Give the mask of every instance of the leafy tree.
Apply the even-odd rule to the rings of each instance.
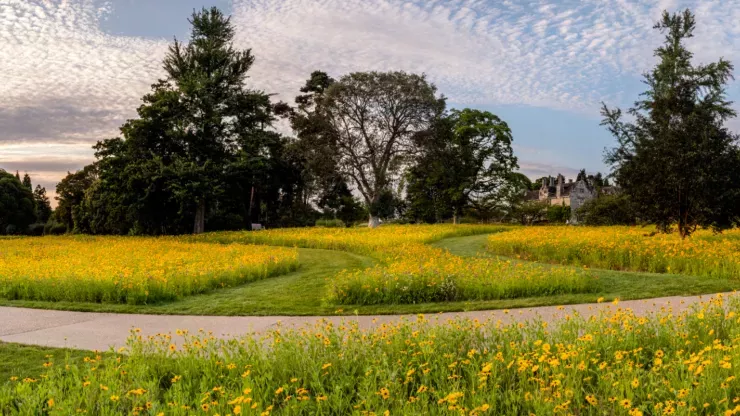
[[[597,198],[591,199],[578,209],[576,213],[579,223],[592,226],[629,225],[633,225],[637,223],[636,214],[630,199],[626,194],[617,194],[615,195],[602,195]]]
[[[451,212],[454,224],[473,199],[481,200],[487,198],[497,191],[501,191],[508,180],[513,178],[512,172],[517,166],[511,145],[512,139],[511,132],[507,124],[489,112],[470,109],[452,110],[449,114],[437,121],[429,133],[417,135],[416,142],[420,150],[415,165],[410,169],[409,180],[409,196],[412,206],[417,207],[424,203],[434,207],[435,219],[439,222],[442,212]],[[529,187],[530,181],[525,177],[524,186]]]
[[[571,217],[571,209],[569,206],[559,205],[552,205],[547,208],[546,214],[548,222],[553,223],[559,223],[563,224],[567,222]]]
[[[92,164],[74,173],[70,173],[57,184],[56,189],[58,205],[53,214],[54,221],[64,225],[70,231],[74,229],[75,221],[75,215],[79,215],[79,207],[85,196],[85,191],[98,179],[98,172],[97,165]]]
[[[664,44],[655,51],[660,63],[644,77],[648,89],[629,111],[636,121],[627,123],[621,119],[621,111],[603,107],[604,124],[617,139],[618,146],[606,154],[606,161],[613,165],[615,178],[644,220],[654,223],[662,230],[668,232],[676,224],[681,237],[687,237],[698,227],[706,226],[719,230],[733,226],[737,220],[740,207],[740,155],[736,143],[737,137],[724,127],[724,122],[736,115],[725,97],[725,86],[732,75],[733,66],[725,59],[706,65],[695,66],[691,63],[692,55],[685,47],[685,41],[693,36],[695,18],[690,10],[672,15],[666,12],[654,27],[666,34]]]
[[[536,223],[544,221],[547,217],[549,205],[548,203],[539,201],[525,201],[515,207],[513,211],[512,216],[517,223],[524,225],[532,225]]]
[[[37,222],[42,223],[46,223],[51,216],[52,210],[48,196],[46,194],[46,189],[40,185],[37,185],[33,193],[34,197],[35,204],[36,210],[36,218]]]
[[[432,122],[444,109],[444,98],[436,97],[436,87],[427,82],[425,76],[398,72],[365,72],[346,75],[328,87],[322,100],[330,125],[336,134],[336,146],[339,165],[343,174],[353,181],[369,209],[369,227],[379,226],[379,214],[377,210],[381,196],[391,188],[393,180],[401,173],[404,161],[412,149],[414,136],[428,129]]]
[[[32,192],[18,179],[18,175],[13,175],[1,169],[0,170],[0,234],[13,234],[22,233],[26,231],[29,225],[35,221],[35,206]]]

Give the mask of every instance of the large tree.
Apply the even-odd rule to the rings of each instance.
[[[644,77],[648,89],[629,111],[635,122],[622,121],[620,109],[612,110],[603,105],[604,123],[618,141],[618,146],[607,153],[606,161],[613,166],[615,179],[629,197],[641,219],[654,223],[665,232],[676,226],[682,238],[688,236],[698,227],[710,227],[719,230],[733,226],[737,222],[740,209],[740,153],[737,146],[737,136],[727,130],[724,123],[735,114],[726,98],[725,86],[732,75],[733,66],[724,59],[705,65],[692,65],[692,54],[685,46],[685,41],[693,36],[696,17],[689,10],[672,15],[666,12],[654,27],[665,34],[665,42],[654,52],[660,63]]]
[[[29,225],[35,221],[35,206],[32,192],[18,179],[18,175],[13,175],[1,169],[0,170],[0,234],[13,234],[26,232]]]
[[[453,110],[447,115],[437,120],[434,127],[425,134],[416,135],[416,142],[419,149],[416,162],[409,172],[409,196],[412,206],[420,206],[426,199],[433,206],[438,220],[441,212],[450,212],[455,224],[465,208],[474,200],[481,201],[496,199],[495,192],[503,190],[517,164],[517,160],[513,155],[511,130],[505,122],[490,112],[471,109]]]
[[[273,121],[272,110],[267,94],[246,88],[247,73],[255,60],[249,50],[238,50],[233,47],[234,25],[216,7],[195,12],[190,20],[192,32],[188,43],[174,42],[164,60],[165,78],[153,85],[153,90],[143,98],[144,103],[138,110],[139,117],[128,121],[121,129],[122,137],[99,142],[96,148],[101,175],[100,183],[93,188],[84,206],[86,223],[91,232],[128,232],[152,234],[181,233],[189,229],[196,233],[204,232],[208,215],[220,217],[216,222],[237,220],[229,227],[241,227],[252,222],[249,208],[254,202],[255,181],[266,180],[267,159],[272,150],[283,147],[279,134],[265,131]]]
[[[394,177],[401,173],[405,158],[413,148],[413,136],[428,129],[434,119],[443,112],[445,104],[444,98],[436,97],[436,87],[428,82],[424,76],[399,72],[365,72],[346,75],[329,87],[325,93],[323,104],[331,126],[336,134],[336,147],[342,172],[351,178],[369,209],[369,227],[379,226],[378,206],[382,195],[390,190]]]

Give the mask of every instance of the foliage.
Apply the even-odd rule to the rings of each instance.
[[[489,238],[488,247],[492,252],[503,255],[520,257],[524,259],[607,269],[642,271],[657,273],[670,273],[704,277],[736,279],[740,274],[740,230],[728,231],[724,236],[717,236],[708,230],[697,231],[694,238],[684,240],[675,235],[650,233],[650,228],[616,226],[612,227],[549,227],[523,228],[493,235]]]
[[[188,44],[173,42],[163,63],[166,78],[154,84],[150,93],[143,97],[143,104],[138,110],[138,118],[130,120],[121,127],[122,137],[101,141],[95,146],[101,180],[88,187],[83,200],[75,201],[81,213],[75,224],[79,231],[100,234],[177,234],[189,231],[202,232],[207,222],[215,228],[234,225],[229,221],[238,220],[237,228],[247,228],[263,210],[275,216],[268,219],[276,222],[293,220],[285,212],[293,206],[293,189],[281,179],[291,180],[296,176],[285,138],[267,130],[273,120],[269,97],[264,93],[247,89],[245,83],[254,58],[249,50],[240,51],[233,48],[234,26],[216,7],[195,12],[190,20],[192,31]]]
[[[403,159],[408,156],[415,135],[427,129],[444,108],[444,99],[436,97],[436,87],[428,83],[426,77],[402,72],[360,72],[347,75],[330,85],[324,94],[322,105],[331,127],[335,133],[338,164],[343,174],[352,179],[370,211],[370,227],[378,226],[378,214],[375,210],[383,193],[391,189],[394,176],[399,174],[403,164]]]
[[[484,321],[462,319],[444,323],[423,315],[419,318],[365,330],[355,322],[320,321],[303,328],[280,328],[231,340],[220,340],[205,332],[191,333],[184,331],[147,337],[135,330],[120,353],[89,353],[81,363],[76,353],[69,359],[46,357],[38,363],[45,364],[40,374],[17,373],[0,388],[0,412],[5,414],[30,413],[74,414],[78,411],[99,414],[141,413],[182,415],[205,411],[221,414],[305,415],[334,414],[446,414],[493,415],[576,413],[582,415],[735,414],[738,404],[739,306],[737,300],[719,297],[681,314],[663,311],[646,316],[612,305],[590,320],[574,314],[551,322],[533,321],[517,323],[497,317]]]
[[[676,225],[681,236],[686,237],[700,227],[711,227],[717,230],[731,228],[740,216],[740,152],[736,143],[737,137],[723,126],[726,121],[736,114],[725,97],[725,87],[732,74],[733,66],[723,59],[707,65],[691,65],[692,54],[685,46],[685,42],[692,37],[695,27],[695,16],[688,10],[670,16],[666,11],[655,27],[666,34],[664,44],[654,52],[660,61],[653,70],[645,75],[645,82],[649,88],[628,112],[635,119],[634,123],[622,121],[620,110],[613,110],[603,107],[604,123],[618,141],[618,146],[607,154],[606,161],[614,166],[614,177],[633,203],[641,219],[658,225],[662,231],[669,231]]]
[[[440,222],[451,215],[455,223],[472,201],[492,197],[494,193],[501,190],[517,165],[511,146],[512,140],[511,131],[507,124],[489,112],[465,108],[461,110],[454,110],[435,121],[431,129],[424,134],[417,135],[415,143],[418,148],[415,164],[408,170],[408,197],[413,217],[421,218],[426,222]]]
[[[35,221],[35,206],[32,190],[27,187],[15,176],[0,169],[0,235],[7,234],[19,234],[24,233],[29,225]]]
[[[319,227],[330,228],[345,228],[346,224],[341,220],[337,219],[321,219],[316,221],[315,226]]]
[[[177,238],[75,237],[45,237],[41,238],[22,238],[5,241],[3,245],[3,255],[0,259],[0,298],[51,301],[72,301],[141,304],[168,300],[277,275],[294,269],[297,264],[297,252],[288,248],[271,248],[242,245],[218,245],[188,242]]]
[[[532,201],[524,201],[516,205],[513,210],[512,216],[516,222],[522,225],[532,225],[543,221],[547,218],[548,210],[550,206],[547,202],[543,202],[538,200]]]
[[[66,230],[71,231],[75,229],[75,218],[80,216],[79,208],[85,196],[85,192],[98,178],[98,169],[96,164],[91,164],[74,173],[68,173],[56,186],[56,198],[58,202],[53,214],[53,220],[58,223],[64,225]]]
[[[569,221],[571,217],[571,209],[569,206],[561,205],[552,205],[547,207],[547,211],[546,214],[548,223],[563,224]]]
[[[620,193],[613,195],[602,195],[597,198],[591,199],[578,209],[576,214],[580,223],[591,226],[628,225],[633,225],[637,223],[637,217],[629,196]]]

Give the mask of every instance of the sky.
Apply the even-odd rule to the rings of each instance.
[[[642,75],[656,63],[653,53],[664,37],[652,27],[664,9],[675,11],[690,7],[697,15],[698,29],[689,44],[697,62],[710,62],[722,57],[740,64],[740,0],[247,0],[0,0],[0,168],[27,173],[53,196],[55,184],[68,173],[94,161],[92,146],[97,141],[116,136],[123,121],[133,117],[142,97],[163,73],[161,61],[174,37],[186,41],[189,29],[188,18],[195,8],[217,6],[232,16],[237,32],[236,46],[251,49],[256,58],[248,87],[275,94],[275,100],[292,101],[312,70],[323,70],[336,77],[358,70],[401,70],[425,74],[447,98],[450,107],[471,107],[494,112],[511,126],[521,171],[533,178],[561,173],[571,178],[580,170],[609,172],[603,161],[604,149],[615,143],[600,122],[599,108],[602,102],[613,107],[629,107],[643,90]],[[731,83],[727,93],[731,100],[740,101],[740,81]],[[738,119],[729,122],[731,129],[740,132]]]

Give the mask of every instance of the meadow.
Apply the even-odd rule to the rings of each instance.
[[[731,267],[738,251],[733,248],[740,234],[734,231],[717,236],[702,231],[695,239],[682,242],[671,236],[644,237],[650,230],[637,228],[535,227],[528,228],[496,225],[447,225],[386,225],[378,229],[358,228],[323,228],[279,229],[256,232],[222,232],[191,236],[158,238],[77,236],[5,239],[0,260],[0,304],[8,306],[125,313],[217,315],[306,315],[416,313],[522,307],[593,302],[598,298],[635,299],[664,296],[727,292],[740,288]],[[633,252],[642,244],[641,255],[619,253],[616,247],[629,247]],[[650,267],[646,262],[670,261],[670,265]],[[628,259],[622,263],[593,259]],[[697,264],[704,264],[705,274],[697,272]],[[668,240],[674,249],[665,249]]]
[[[717,234],[707,230],[699,230],[691,238],[683,240],[676,234],[655,234],[650,227],[538,227],[520,228],[504,233],[492,234],[488,240],[488,249],[494,253],[529,260],[616,270],[642,271],[656,273],[668,273],[713,278],[739,279],[740,275],[740,230],[736,229]]]
[[[338,325],[319,320],[312,326],[294,330],[282,328],[260,335],[222,341],[206,333],[176,332],[145,337],[134,330],[125,349],[104,353],[35,354],[37,365],[11,375],[0,387],[0,414],[121,414],[184,415],[196,412],[226,415],[393,414],[472,415],[525,414],[637,415],[731,415],[740,413],[740,381],[735,377],[740,360],[740,303],[737,298],[725,299],[720,296],[676,317],[665,311],[642,317],[616,305],[594,318],[568,316],[551,323],[536,321],[506,325],[493,321],[461,320],[437,323],[425,316],[363,331],[350,322]],[[0,351],[19,351],[18,347],[0,344]]]
[[[544,268],[540,266],[513,263],[508,259],[460,257],[428,244],[446,238],[505,232],[511,228],[503,226],[466,225],[407,225],[403,226],[385,226],[378,229],[360,228],[341,228],[281,229],[255,233],[251,232],[219,233],[198,237],[199,241],[235,242],[341,250],[370,256],[379,263],[370,269],[343,271],[332,277],[327,300],[333,304],[344,305],[411,304],[432,302],[473,301],[591,292],[595,290],[595,280],[588,271],[567,267]]]
[[[298,266],[296,249],[282,247],[278,248],[237,244],[220,245],[192,242],[176,237],[143,238],[135,237],[97,237],[75,236],[71,237],[18,238],[3,240],[0,256],[0,298],[58,302],[59,301],[136,304],[173,300],[214,289],[238,285],[291,271]]]

